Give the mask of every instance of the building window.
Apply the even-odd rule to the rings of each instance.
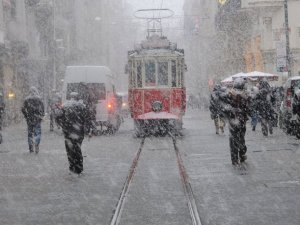
[[[145,63],[145,82],[146,86],[155,86],[156,84],[156,74],[155,65],[155,61],[149,61]]]
[[[158,62],[158,85],[164,86],[168,85],[168,62]]]

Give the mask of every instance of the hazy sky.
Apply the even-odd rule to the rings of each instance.
[[[180,42],[179,38],[177,37],[182,36],[183,26],[183,6],[184,0],[123,0],[132,6],[132,10],[134,11],[142,9],[163,8],[171,9],[174,13],[176,15],[171,18],[167,19],[162,20],[163,35],[169,37],[172,41],[176,42]],[[138,19],[136,20],[140,23],[139,30],[139,35],[137,35],[135,42],[138,42],[145,37],[146,33],[147,25],[145,21],[146,20],[142,20]],[[133,20],[134,19],[134,15],[132,15]]]
[[[134,10],[149,8],[161,8],[162,5],[162,8],[168,8],[174,11],[176,15],[182,15],[183,13],[182,9],[183,7],[183,1],[185,0],[126,0],[128,3],[132,5]]]

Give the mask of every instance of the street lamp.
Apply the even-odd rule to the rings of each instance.
[[[286,61],[287,67],[288,77],[291,77],[291,67],[290,50],[290,46],[289,35],[289,31],[288,14],[288,7],[287,0],[284,0],[284,8],[285,24],[285,28],[286,44]]]
[[[55,0],[52,0],[52,9],[53,13],[52,11],[53,17],[53,89],[56,90],[56,32],[55,28],[56,30],[55,17]]]

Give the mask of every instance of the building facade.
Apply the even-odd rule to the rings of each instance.
[[[286,50],[284,6],[283,1],[271,0],[218,0],[214,1],[196,0],[191,1],[185,1],[184,11],[185,15],[185,28],[186,48],[190,56],[190,69],[191,76],[196,81],[194,86],[207,86],[210,80],[217,82],[230,75],[242,72],[259,71],[280,74],[282,84],[287,78],[284,66],[286,61],[284,53]],[[288,10],[291,69],[292,76],[299,75],[300,57],[299,53],[300,47],[300,15],[298,12],[300,8],[300,1],[296,0],[288,0]]]
[[[284,82],[287,77],[286,68],[286,45],[285,22],[285,18],[283,1],[278,1],[272,0],[267,1],[255,0],[246,0],[242,2],[242,8],[249,10],[256,18],[252,35],[252,38],[250,46],[247,50],[248,57],[247,66],[250,68],[257,65],[257,63],[261,64],[265,72],[276,73],[282,75],[282,81]],[[289,34],[291,67],[291,76],[300,75],[300,16],[299,12],[300,6],[300,1],[294,0],[287,0],[288,8]],[[255,60],[255,53],[259,47],[262,56],[260,60]],[[259,45],[255,42],[259,39]]]
[[[26,34],[26,24],[25,1],[21,0],[2,0],[0,3],[0,23],[1,29],[0,36],[1,41],[0,54],[0,91],[4,94],[4,98],[6,103],[6,121],[20,121],[20,107],[23,101],[24,95],[24,90],[26,90],[27,79],[27,62],[29,50]]]

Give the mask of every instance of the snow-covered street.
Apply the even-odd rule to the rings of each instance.
[[[133,137],[133,121],[126,118],[120,129],[115,135],[104,135],[85,139],[82,146],[84,158],[84,173],[79,177],[69,174],[63,136],[59,130],[50,133],[48,120],[42,124],[43,129],[39,155],[29,153],[27,143],[27,133],[25,123],[6,128],[3,132],[4,142],[0,146],[0,185],[0,225],[65,224],[75,225],[92,224],[106,225],[110,223],[131,165],[142,140]],[[274,134],[266,138],[261,134],[260,125],[255,133],[248,128],[246,138],[248,160],[245,167],[235,169],[231,166],[227,128],[224,135],[216,135],[213,123],[207,111],[192,110],[188,112],[184,119],[184,137],[177,138],[177,144],[189,176],[201,220],[203,225],[216,224],[229,225],[242,224],[251,225],[255,224],[266,225],[273,224],[298,225],[300,220],[300,170],[299,141],[293,137],[286,136],[281,130],[275,128]],[[165,225],[170,224],[175,225],[192,224],[182,186],[174,150],[170,137],[147,137],[137,167],[137,168],[124,203],[120,224],[125,225],[156,224]]]

